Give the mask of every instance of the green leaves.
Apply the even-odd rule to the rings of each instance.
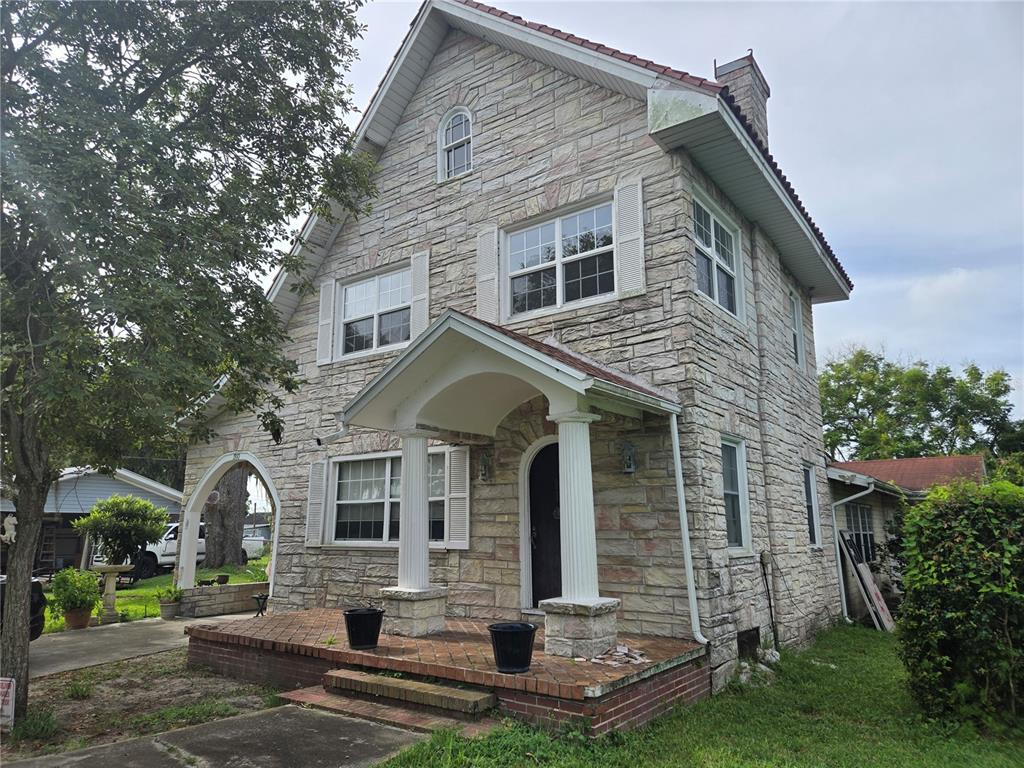
[[[132,496],[115,496],[96,502],[88,515],[73,522],[73,527],[81,534],[90,536],[99,546],[108,564],[115,565],[132,561],[146,545],[158,541],[164,533],[169,519],[166,509],[158,508],[148,500]]]

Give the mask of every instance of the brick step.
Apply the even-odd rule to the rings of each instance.
[[[328,692],[354,694],[360,696],[387,699],[388,703],[413,705],[439,710],[466,718],[476,718],[497,705],[497,698],[492,691],[470,688],[463,688],[398,677],[391,677],[352,669],[338,669],[327,672],[323,677],[323,686]]]
[[[281,698],[295,705],[311,707],[343,716],[370,721],[404,729],[427,733],[442,729],[455,731],[468,738],[482,735],[500,724],[498,720],[487,717],[470,722],[441,714],[436,710],[430,712],[413,709],[395,704],[356,698],[326,691],[322,686],[314,686],[280,694]]]

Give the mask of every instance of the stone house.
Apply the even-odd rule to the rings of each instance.
[[[708,644],[715,687],[732,675],[741,645],[773,642],[800,644],[840,614],[840,600],[822,438],[814,352],[813,304],[848,299],[852,284],[768,150],[767,82],[751,54],[716,68],[714,81],[674,70],[468,0],[430,0],[423,5],[358,128],[359,147],[376,157],[378,194],[367,217],[309,220],[297,246],[320,288],[309,296],[289,290],[296,277],[280,274],[270,292],[290,332],[287,350],[306,382],[281,411],[288,427],[279,446],[259,430],[253,415],[211,412],[216,439],[188,451],[186,530],[197,525],[199,502],[225,470],[247,461],[269,486],[276,514],[271,610],[385,604],[388,631],[416,635],[437,631],[446,617],[543,620],[547,654],[590,655],[613,643],[618,632],[694,639]],[[190,586],[193,566],[188,535],[181,545],[179,582]]]

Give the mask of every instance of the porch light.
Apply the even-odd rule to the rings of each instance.
[[[488,451],[482,451],[480,455],[478,471],[478,477],[481,482],[485,482],[490,481],[492,469],[492,462],[491,453]]]
[[[622,472],[625,474],[632,474],[636,472],[636,447],[627,441],[623,446],[622,451]]]

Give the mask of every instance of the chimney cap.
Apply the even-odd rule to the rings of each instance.
[[[766,97],[770,96],[770,89],[767,80],[754,57],[752,49],[748,49],[748,53],[739,58],[721,65],[714,63],[715,77],[717,81],[722,76],[746,67],[750,67],[755,74],[756,78],[763,89]]]

